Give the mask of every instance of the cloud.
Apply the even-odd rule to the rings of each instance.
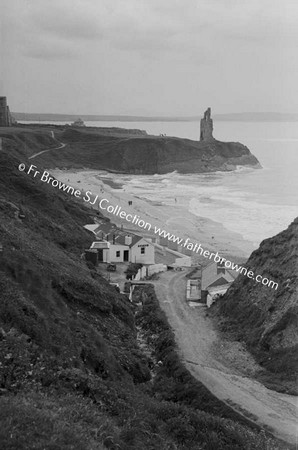
[[[291,0],[278,1],[274,0],[220,0],[81,0],[52,0],[46,3],[34,0],[10,0],[10,14],[14,17],[14,34],[25,54],[39,54],[42,48],[39,44],[39,39],[61,42],[62,50],[56,49],[57,57],[67,52],[71,55],[77,51],[79,55],[84,45],[96,45],[104,42],[111,47],[126,52],[130,51],[143,52],[145,56],[166,53],[198,53],[203,54],[205,49],[220,48],[225,42],[234,41],[256,44],[269,45],[278,40],[293,41],[293,35],[297,36],[297,27],[293,25],[298,17],[298,9]],[[54,51],[43,45],[46,54],[54,56]]]
[[[65,60],[76,59],[77,55],[73,48],[51,47],[46,48],[40,45],[41,46],[35,46],[32,48],[25,51],[25,56],[36,59],[47,60],[51,61],[54,60],[60,60],[67,61]]]
[[[53,86],[61,86],[54,107],[61,97],[70,110],[78,107],[73,95],[74,91],[81,90],[80,102],[85,102],[85,112],[89,108],[98,111],[99,106],[107,111],[125,110],[132,110],[130,104],[139,109],[161,108],[179,111],[191,104],[197,109],[197,98],[209,104],[210,97],[224,105],[246,101],[249,109],[252,100],[256,98],[254,85],[258,90],[257,100],[270,106],[271,97],[291,99],[295,89],[297,76],[297,65],[294,46],[298,37],[298,3],[291,0],[90,0],[1,0],[5,7],[1,12],[1,56],[4,67],[8,67],[6,61],[10,62],[10,73],[16,74],[14,84],[9,74],[6,78],[14,94],[15,85],[22,86],[21,72],[25,69],[32,96],[40,83],[40,92],[47,92],[47,104],[51,104]],[[54,73],[60,74],[54,81]]]
[[[46,10],[39,7],[38,9],[33,11],[29,18],[32,27],[45,35],[59,37],[69,41],[96,39],[102,37],[101,25],[97,19],[98,13],[94,9],[90,10],[81,6],[78,8],[72,8],[79,2],[74,1],[72,7],[66,8],[66,2],[58,2],[53,1]]]

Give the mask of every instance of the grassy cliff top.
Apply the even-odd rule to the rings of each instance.
[[[42,164],[48,168],[89,168],[123,173],[142,174],[167,173],[176,170],[182,173],[197,173],[210,172],[219,170],[226,171],[235,169],[238,165],[246,165],[254,167],[260,167],[258,161],[243,144],[231,142],[222,142],[215,140],[208,142],[173,137],[148,135],[140,130],[128,130],[113,128],[102,128],[51,126],[37,126],[22,126],[0,129],[0,134],[4,139],[4,145],[14,154],[21,156],[30,156],[39,151],[48,148],[53,148],[50,152],[43,153],[34,160],[38,163]],[[58,148],[61,142],[66,145],[63,149]]]

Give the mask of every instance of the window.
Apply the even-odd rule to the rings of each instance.
[[[141,247],[141,254],[145,254],[145,247]]]
[[[224,275],[225,273],[225,267],[224,263],[217,263],[217,274],[223,273]]]
[[[116,251],[116,257],[120,257],[120,251]]]

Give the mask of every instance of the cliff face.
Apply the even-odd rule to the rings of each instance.
[[[41,161],[46,167],[79,168],[88,168],[135,174],[159,174],[171,172],[176,170],[181,173],[200,173],[216,171],[230,171],[235,169],[237,165],[245,165],[255,167],[260,167],[258,160],[251,154],[248,148],[239,143],[225,143],[214,140],[206,142],[170,137],[146,136],[132,136],[102,135],[98,132],[78,129],[74,130],[70,129],[63,132],[59,138],[63,142],[67,144],[62,153],[58,150],[41,155]]]
[[[298,217],[288,228],[288,229],[269,239],[264,240],[258,249],[252,253],[246,265],[257,274],[277,282],[279,286],[276,290],[256,282],[243,275],[239,275],[222,300],[218,304],[219,312],[227,317],[228,323],[248,345],[262,363],[269,371],[285,375],[287,380],[294,380],[298,362],[297,354],[298,340]]]
[[[33,125],[29,127],[19,126],[1,130],[3,149],[16,156],[28,156],[48,148],[54,149],[37,157],[36,162],[50,168],[88,168],[135,174],[160,174],[175,171],[182,173],[200,173],[218,171],[232,171],[239,165],[255,167],[260,167],[259,162],[243,144],[232,142],[222,142],[208,138],[207,130],[202,141],[196,141],[173,137],[147,135],[145,131],[139,130],[128,130],[116,128],[66,127]],[[62,151],[60,149],[54,150],[62,142],[66,144]]]
[[[149,141],[145,139],[138,139],[138,141],[121,144],[119,150],[122,158],[119,162],[118,170],[131,173],[142,173],[146,174],[159,173],[168,173],[176,170],[181,173],[199,173],[217,171],[227,171],[234,170],[237,165],[242,165],[257,166],[259,161],[251,154],[247,147],[239,143],[223,143],[215,140],[209,143],[175,138],[156,138],[152,137]]]

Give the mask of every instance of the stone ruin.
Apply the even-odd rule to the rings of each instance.
[[[10,113],[9,108],[7,104],[7,100],[6,97],[0,97],[0,126],[3,127],[7,127],[12,125],[13,123],[13,119]]]
[[[214,140],[214,138],[212,134],[213,132],[213,121],[211,118],[211,108],[209,107],[205,112],[203,117],[200,122],[200,141],[209,141]]]

